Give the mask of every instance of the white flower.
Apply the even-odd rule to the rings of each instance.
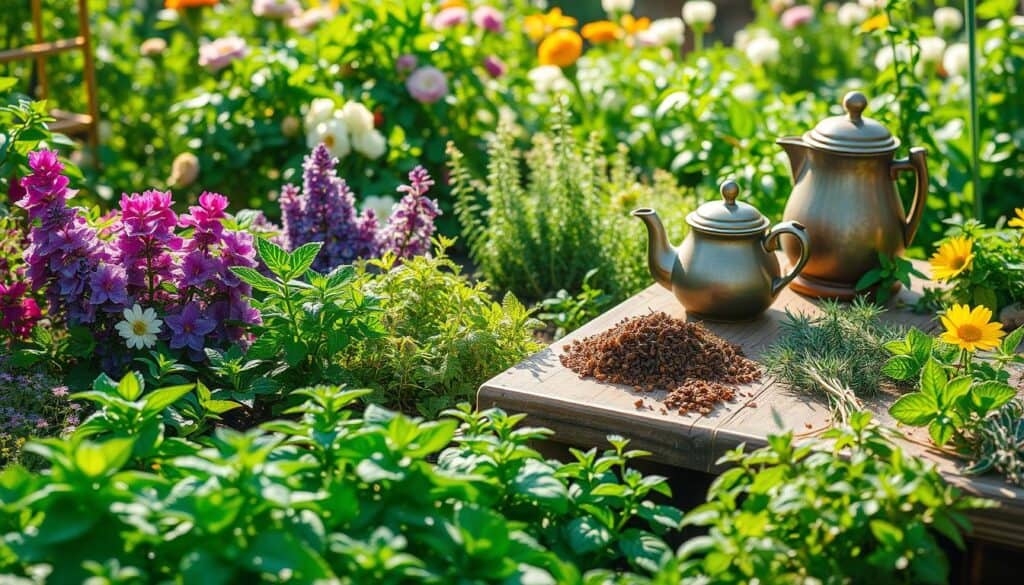
[[[684,24],[681,18],[676,17],[674,18],[663,18],[654,20],[647,31],[641,31],[649,33],[649,36],[656,40],[657,45],[681,45],[685,37],[685,29]]]
[[[330,98],[316,98],[310,104],[305,117],[305,126],[308,131],[313,129],[319,124],[328,120],[334,117],[335,109],[335,102]]]
[[[935,27],[940,33],[947,32],[955,32],[960,30],[965,22],[962,14],[959,9],[951,6],[937,8],[933,14],[933,19]]]
[[[837,11],[837,20],[840,25],[851,27],[861,24],[867,18],[868,14],[867,10],[859,4],[852,2],[846,2],[839,7]]]
[[[874,60],[874,64],[879,71],[883,71],[894,65],[893,59],[894,55],[893,47],[889,46],[883,46],[876,54]],[[912,59],[913,54],[918,50],[906,42],[901,42],[895,46],[895,57],[901,63],[909,64]]]
[[[351,141],[352,148],[366,157],[375,160],[384,155],[387,149],[387,142],[383,134],[373,128],[370,131],[352,134]]]
[[[928,36],[919,38],[920,56],[921,62],[933,63],[937,63],[942,60],[946,47],[946,43],[942,38],[933,36]]]
[[[858,4],[866,9],[870,10],[874,8],[883,8],[887,6],[889,0],[858,0]]]
[[[779,62],[781,46],[779,41],[773,37],[767,36],[751,39],[747,44],[745,52],[748,58],[753,64],[758,65],[773,64]]]
[[[152,347],[156,342],[156,337],[163,323],[152,308],[143,309],[137,303],[130,309],[124,309],[123,314],[124,320],[118,322],[115,326],[121,337],[125,339],[129,348],[141,349]]]
[[[347,128],[343,120],[336,118],[331,118],[316,125],[307,135],[307,147],[311,149],[322,143],[326,145],[332,155],[340,159],[348,155],[352,151]]]
[[[338,115],[345,123],[348,129],[353,136],[367,133],[374,129],[374,117],[371,111],[362,104],[354,101],[349,101],[343,106]]]
[[[146,57],[150,57],[162,55],[167,50],[167,42],[163,38],[157,37],[153,37],[145,40],[140,46],[140,54]]]
[[[627,12],[632,11],[634,4],[634,0],[602,0],[601,3],[603,10],[608,13]]]
[[[946,50],[942,60],[943,68],[949,76],[953,77],[965,75],[968,71],[969,67],[969,58],[970,52],[967,43],[956,43],[949,46]]]
[[[375,215],[380,221],[384,221],[390,216],[396,201],[393,197],[387,196],[368,196],[363,200],[362,211],[369,209],[374,211]]]
[[[536,92],[541,93],[549,93],[567,90],[571,87],[569,82],[564,76],[561,69],[557,66],[553,65],[541,65],[528,72],[528,77],[533,84]]]
[[[713,2],[706,0],[690,0],[682,6],[682,18],[688,24],[695,27],[707,25],[715,19],[716,13],[716,7]]]
[[[733,97],[738,101],[744,103],[752,103],[757,100],[759,93],[755,85],[751,83],[743,83],[735,86],[732,91]]]

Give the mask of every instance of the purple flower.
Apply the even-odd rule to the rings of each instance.
[[[479,27],[488,31],[498,33],[503,32],[505,18],[502,12],[491,6],[483,5],[474,10],[472,17],[473,22]]]
[[[177,217],[172,208],[173,203],[171,193],[151,190],[143,193],[123,194],[120,203],[124,233],[129,236],[154,236],[162,239],[168,237],[176,226],[178,221]]]
[[[436,30],[442,30],[451,28],[466,23],[469,16],[468,11],[465,7],[457,6],[453,6],[442,10],[435,15],[431,21],[432,27]]]
[[[189,302],[178,314],[166,316],[164,320],[171,332],[170,347],[174,349],[188,348],[198,352],[203,350],[205,337],[215,329],[216,321],[203,317],[199,305],[195,302]]]
[[[223,221],[226,217],[225,211],[228,204],[227,198],[222,195],[215,193],[204,192],[199,198],[200,206],[190,206],[189,213],[182,215],[179,219],[179,226],[194,229],[192,241],[187,249],[197,249],[206,250],[220,238],[223,232]]]
[[[201,45],[199,51],[199,65],[211,72],[216,72],[228,66],[234,61],[247,55],[249,50],[245,40],[236,36],[229,36]]]
[[[785,10],[780,17],[780,23],[785,28],[791,30],[808,23],[814,20],[815,15],[813,7],[806,5],[798,5]]]
[[[507,66],[498,56],[490,55],[484,59],[483,64],[485,69],[492,78],[498,78],[503,76],[507,71]]]
[[[181,266],[181,276],[180,285],[182,288],[195,287],[199,288],[203,287],[206,283],[220,272],[220,263],[209,257],[201,251],[197,250],[189,253],[185,256]]]
[[[92,274],[90,280],[90,303],[94,305],[100,305],[104,303],[111,303],[119,309],[128,304],[126,272],[123,267],[107,263],[101,263]]]
[[[412,73],[406,81],[406,87],[412,97],[421,103],[432,104],[443,98],[448,92],[447,80],[443,72],[432,66],[426,66],[418,69]]]
[[[405,194],[396,206],[387,224],[380,234],[378,241],[382,252],[390,252],[401,258],[407,258],[429,252],[435,228],[434,221],[441,213],[436,201],[428,198],[426,194],[435,183],[423,167],[416,167],[409,175],[410,185],[399,187],[398,191]]]
[[[409,73],[417,67],[418,61],[417,57],[412,54],[402,54],[396,61],[396,71],[401,74]]]

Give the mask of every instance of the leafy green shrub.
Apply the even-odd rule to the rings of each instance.
[[[954,488],[946,484],[933,465],[904,452],[887,438],[879,426],[870,424],[870,413],[862,412],[851,417],[851,427],[829,430],[824,436],[832,445],[794,444],[792,434],[769,437],[767,447],[745,454],[742,446],[724,456],[720,462],[737,465],[718,477],[709,490],[707,503],[689,512],[683,524],[707,527],[708,535],[689,540],[679,551],[687,576],[702,576],[709,582],[725,584],[757,581],[775,583],[947,583],[950,569],[937,537],[942,536],[963,547],[961,533],[970,527],[962,511],[982,505],[980,500],[964,497]]]
[[[407,411],[415,409],[429,418],[460,401],[472,398],[481,383],[541,348],[533,339],[533,332],[542,325],[510,292],[499,303],[492,299],[486,282],[472,283],[460,273],[461,267],[445,255],[452,241],[441,238],[436,244],[434,255],[414,257],[399,265],[393,256],[369,262],[362,274],[363,290],[378,299],[383,335],[365,341],[356,356],[345,360],[346,367],[354,373],[359,385],[382,390],[373,400]]]
[[[48,583],[81,583],[87,576],[117,574],[127,578],[108,582],[153,582],[176,579],[202,583],[271,582],[411,583],[415,582],[578,583],[586,570],[608,567],[645,571],[654,568],[669,549],[657,534],[677,528],[683,516],[677,509],[651,501],[654,495],[671,495],[662,477],[641,475],[628,462],[643,453],[627,450],[627,441],[611,437],[612,449],[574,453],[574,461],[564,464],[544,460],[527,442],[548,435],[545,430],[518,426],[522,418],[495,410],[474,414],[468,408],[449,412],[452,418],[426,422],[370,406],[361,419],[345,408],[367,392],[320,387],[299,391],[305,400],[293,411],[300,419],[276,421],[245,433],[222,429],[201,443],[165,437],[159,424],[155,433],[139,432],[134,422],[162,411],[181,394],[180,388],[144,392],[131,373],[113,388],[101,388],[91,397],[102,406],[80,431],[67,440],[46,439],[29,448],[47,460],[51,469],[38,475],[13,466],[0,475],[0,575],[45,578]]]
[[[596,135],[584,143],[578,142],[564,112],[556,113],[552,132],[535,135],[531,149],[524,155],[518,154],[513,129],[504,125],[490,143],[487,180],[481,184],[472,179],[461,151],[449,145],[453,190],[472,258],[485,277],[498,288],[511,291],[523,299],[538,300],[564,289],[573,295],[581,290],[584,278],[592,269],[597,269],[592,286],[620,300],[650,283],[645,252],[647,241],[643,225],[627,214],[633,206],[650,206],[662,212],[675,239],[685,231],[684,214],[692,208],[693,200],[681,197],[681,191],[669,174],[656,173],[653,185],[642,184],[629,166],[628,151],[624,146],[608,156],[601,151]],[[525,178],[519,168],[524,163],[527,171]]]

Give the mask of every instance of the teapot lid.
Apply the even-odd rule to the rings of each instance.
[[[874,119],[861,116],[869,101],[863,94],[854,90],[846,94],[843,100],[843,106],[848,115],[831,117],[822,121],[812,130],[804,134],[803,141],[807,146],[826,151],[850,154],[879,154],[891,152],[898,148],[899,140],[892,135],[890,131]]]
[[[720,187],[722,201],[712,201],[705,203],[686,217],[687,223],[694,228],[703,232],[721,235],[745,235],[761,233],[769,226],[769,220],[765,217],[753,206],[744,202],[737,202],[739,187],[736,182],[727,179]]]

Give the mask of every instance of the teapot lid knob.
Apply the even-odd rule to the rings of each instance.
[[[843,103],[843,107],[849,115],[850,120],[856,123],[862,122],[862,114],[868,103],[866,96],[862,93],[857,91],[851,91],[844,96]]]
[[[722,183],[720,187],[720,192],[727,205],[734,206],[739,193],[739,187],[737,183],[730,179]]]

